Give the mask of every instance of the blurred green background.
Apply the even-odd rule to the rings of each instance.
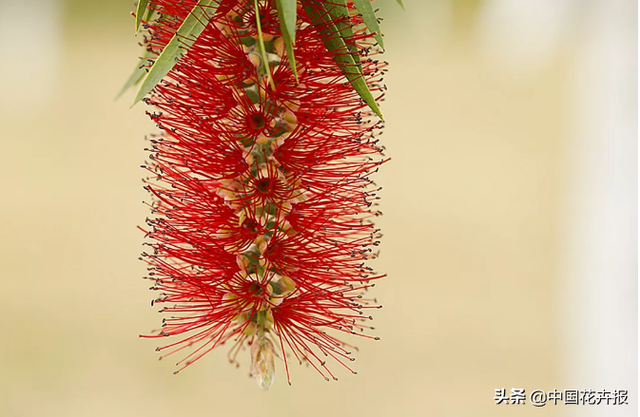
[[[142,187],[145,135],[155,130],[141,103],[130,109],[133,92],[114,102],[114,98],[141,54],[133,31],[132,0],[0,0],[0,186],[0,271],[3,316],[0,349],[0,416],[345,416],[637,416],[637,3],[633,1],[521,0],[405,0],[406,13],[391,0],[378,0],[390,68],[386,82],[389,88],[382,108],[388,125],[382,139],[392,160],[378,174],[384,214],[378,221],[385,235],[376,268],[389,274],[374,290],[384,308],[376,313],[374,325],[381,341],[358,341],[357,376],[336,370],[341,381],[327,383],[311,369],[293,366],[291,388],[280,371],[272,391],[264,394],[249,377],[248,353],[240,370],[228,364],[224,346],[176,377],[171,360],[157,362],[155,342],[137,338],[160,325],[142,263],[137,260],[143,237],[137,228],[147,216]],[[612,390],[629,389],[629,406],[570,406],[495,405],[493,398],[498,388]]]

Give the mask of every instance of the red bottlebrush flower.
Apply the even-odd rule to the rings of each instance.
[[[373,257],[380,236],[371,219],[380,214],[375,208],[377,188],[369,177],[385,159],[375,137],[382,125],[371,121],[372,116],[324,45],[322,35],[301,6],[298,11],[296,39],[297,82],[288,62],[273,0],[259,1],[259,16],[265,51],[261,51],[253,1],[224,1],[212,16],[203,33],[145,101],[159,110],[149,115],[163,132],[151,139],[149,172],[145,188],[153,195],[152,216],[147,220],[151,251],[142,255],[149,265],[149,276],[160,295],[153,302],[164,306],[160,311],[168,314],[159,333],[145,337],[177,336],[176,342],[157,348],[167,356],[189,348],[178,364],[179,372],[219,345],[232,342],[230,360],[237,364],[237,356],[246,344],[251,344],[252,370],[262,388],[268,389],[274,379],[275,355],[283,359],[288,379],[290,359],[307,362],[327,379],[333,376],[325,360],[329,357],[350,370],[351,346],[338,337],[341,332],[370,338],[367,309],[380,308],[362,295],[381,276],[364,263]],[[147,47],[159,54],[196,2],[151,1],[162,16],[149,24],[151,37]],[[354,46],[362,53],[362,70],[372,91],[380,93],[383,64],[371,57],[376,53],[370,35],[355,29]],[[314,7],[317,2],[301,1],[302,5]],[[351,23],[361,23],[354,12]]]

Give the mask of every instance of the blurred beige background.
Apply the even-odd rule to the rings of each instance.
[[[133,33],[132,0],[0,0],[0,270],[3,318],[0,345],[0,416],[328,416],[637,416],[637,2],[620,0],[405,0],[406,13],[391,0],[378,0],[386,36],[389,92],[382,108],[388,124],[383,140],[393,160],[377,175],[385,215],[378,221],[385,235],[376,267],[390,275],[374,289],[384,308],[374,316],[379,342],[358,341],[357,377],[338,370],[339,382],[326,383],[311,369],[293,367],[291,388],[281,373],[272,391],[264,394],[248,376],[248,359],[239,371],[227,363],[224,347],[176,377],[171,361],[157,362],[155,342],[137,338],[160,324],[139,256],[143,236],[135,227],[144,223],[146,195],[141,186],[144,135],[154,130],[142,104],[129,110],[132,92],[116,103],[113,99],[140,54]],[[494,405],[497,388],[610,390],[629,389],[628,406],[570,406]]]

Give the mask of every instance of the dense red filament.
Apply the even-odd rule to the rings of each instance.
[[[281,349],[286,364],[288,350],[300,361],[307,361],[325,377],[333,377],[325,362],[328,356],[345,366],[353,359],[348,345],[331,334],[346,333],[367,337],[369,315],[364,310],[379,307],[362,295],[380,276],[365,263],[372,258],[380,236],[372,221],[376,215],[377,188],[370,178],[384,160],[376,136],[381,128],[347,80],[302,7],[298,11],[295,52],[297,60],[298,83],[283,51],[275,1],[260,1],[260,18],[275,89],[269,85],[263,56],[257,52],[254,0],[223,0],[197,41],[145,101],[157,110],[149,114],[162,132],[151,139],[149,174],[145,187],[153,197],[147,231],[151,250],[144,253],[158,298],[167,316],[159,333],[148,337],[177,336],[179,340],[158,349],[169,354],[192,349],[178,365],[183,369],[220,344],[236,339],[231,355],[233,362],[244,341],[252,342],[250,326],[263,326]],[[151,0],[163,17],[149,24],[148,48],[159,55],[196,2],[188,1]],[[354,13],[349,22],[355,25],[355,43],[362,56],[362,71],[371,90],[380,98],[384,87],[381,83],[384,64],[373,58],[376,52],[370,37],[359,29],[360,18]],[[316,4],[302,0],[303,6]]]

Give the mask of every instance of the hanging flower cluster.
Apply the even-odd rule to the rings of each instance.
[[[162,132],[152,137],[145,188],[153,195],[146,231],[150,249],[142,254],[159,295],[154,301],[166,315],[159,331],[147,337],[175,336],[175,340],[156,349],[166,356],[181,352],[177,373],[220,345],[230,346],[229,359],[237,365],[239,354],[250,346],[252,373],[265,391],[274,382],[276,357],[283,361],[288,381],[290,360],[308,363],[327,379],[335,378],[326,361],[331,359],[351,371],[352,348],[339,334],[353,334],[371,339],[368,310],[381,307],[364,294],[381,276],[364,262],[375,257],[380,236],[371,219],[380,214],[376,209],[377,189],[370,177],[385,160],[376,137],[382,127],[353,88],[324,43],[331,32],[311,23],[310,15],[318,1],[301,1],[297,11],[295,52],[297,75],[292,70],[279,24],[275,0],[225,0],[213,13],[205,13],[205,28],[197,40],[144,101],[157,110],[148,113]],[[161,17],[146,23],[149,30],[147,49],[156,55],[162,51],[197,2],[190,1],[151,0]],[[372,93],[382,97],[384,64],[375,59],[374,41],[361,27],[360,16],[352,12],[345,22],[355,29],[350,49],[361,56],[362,72]]]

